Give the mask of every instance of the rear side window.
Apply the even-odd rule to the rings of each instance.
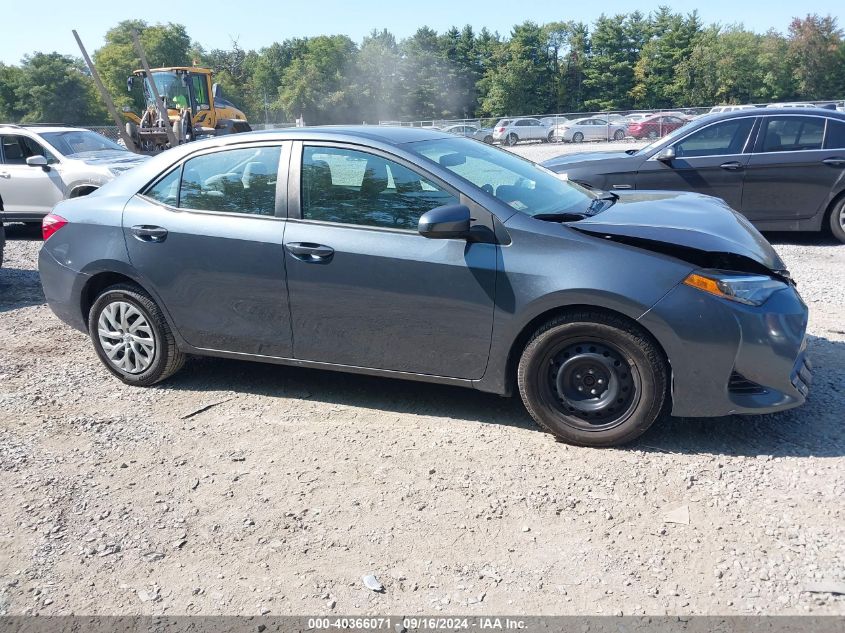
[[[708,126],[691,134],[674,145],[675,155],[680,158],[712,156],[738,154],[742,152],[751,129],[753,125],[754,119],[750,118],[732,119]]]
[[[845,122],[829,119],[828,118],[826,137],[825,135],[824,149],[845,149]]]
[[[165,204],[184,209],[236,213],[267,216],[275,216],[275,193],[280,154],[280,147],[256,147],[247,149],[225,150],[199,156],[189,160],[152,186],[144,195]]]
[[[770,117],[763,121],[763,142],[761,152],[777,152],[811,150],[821,150],[825,124],[825,119],[820,117]]]

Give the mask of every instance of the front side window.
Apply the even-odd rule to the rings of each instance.
[[[764,120],[762,133],[763,137],[762,152],[775,152],[813,150],[821,150],[825,124],[825,119],[820,117],[791,117],[771,117]]]
[[[674,145],[675,156],[681,158],[741,154],[754,122],[753,117],[739,119],[732,119],[711,125],[694,132]]]
[[[518,211],[531,215],[554,213],[583,213],[589,210],[596,196],[580,186],[561,179],[552,172],[509,152],[467,139],[452,138],[407,143],[405,147],[426,159],[447,169],[469,183],[493,196]]]
[[[146,196],[171,206],[191,210],[213,211],[268,216],[275,216],[275,195],[280,153],[280,147],[256,147],[247,149],[225,150],[199,156],[188,160],[181,169],[176,169],[144,192]]]
[[[373,154],[342,148],[307,146],[303,149],[301,183],[301,213],[303,219],[358,225],[415,230],[420,216],[433,208],[459,202],[456,198],[416,172],[398,163]]]
[[[45,157],[49,163],[55,163],[57,160],[54,155],[37,142],[28,137],[20,135],[5,135],[0,138],[3,148],[3,155],[5,164],[18,165],[26,164],[26,159],[32,156],[40,155]]]

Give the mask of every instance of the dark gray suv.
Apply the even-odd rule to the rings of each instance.
[[[805,353],[807,310],[783,264],[766,240],[744,219],[715,198],[691,194],[648,192],[609,194],[584,189],[510,153],[470,140],[439,132],[405,128],[348,127],[252,133],[198,142],[169,150],[89,196],[60,203],[44,223],[45,240],[39,264],[45,296],[58,317],[89,335],[104,366],[125,383],[147,386],[173,375],[188,354],[220,356],[460,385],[507,396],[517,387],[530,413],[540,425],[564,441],[601,447],[635,439],[664,414],[703,416],[770,412],[802,404],[811,376]]]

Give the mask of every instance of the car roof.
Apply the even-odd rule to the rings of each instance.
[[[779,107],[775,108],[765,107],[757,107],[753,108],[737,110],[707,115],[710,120],[728,119],[736,117],[761,116],[773,116],[782,114],[791,116],[806,115],[823,116],[840,120],[845,121],[845,114],[826,109],[814,107]]]
[[[30,125],[4,124],[0,124],[0,129],[22,129],[33,133],[50,132],[78,131],[83,130],[87,129],[73,126],[49,125]]]
[[[237,139],[232,142],[242,142],[248,138],[252,140],[292,140],[296,139],[327,140],[339,141],[359,139],[373,141],[391,145],[400,145],[406,143],[444,138],[451,138],[448,134],[438,129],[397,126],[351,125],[301,127],[249,132],[230,136],[216,137],[212,140],[220,141],[229,138]]]

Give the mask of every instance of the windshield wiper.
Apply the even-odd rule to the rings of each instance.
[[[602,192],[602,194],[591,202],[585,213],[588,216],[592,216],[605,210],[614,204],[619,198],[617,194],[610,192]]]

